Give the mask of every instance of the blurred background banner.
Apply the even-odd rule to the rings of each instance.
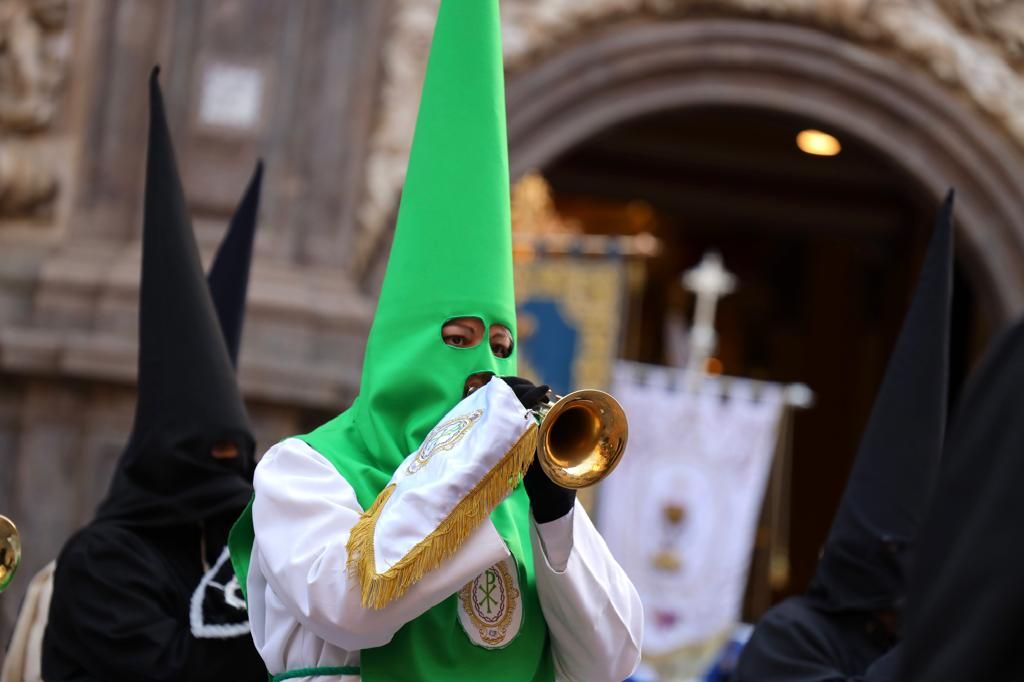
[[[650,234],[618,235],[586,234],[584,220],[564,217],[556,207],[549,183],[539,173],[529,173],[513,185],[511,199],[513,230],[520,373],[525,377],[550,385],[555,392],[562,395],[580,388],[609,388],[613,364],[628,345],[623,333],[645,281],[645,259],[657,252],[659,241]]]
[[[571,256],[539,256],[528,262],[518,264],[515,271],[519,345],[519,370],[522,375],[550,385],[555,392],[563,395],[578,388],[608,387],[612,365],[618,354],[625,287],[625,273],[622,259],[614,256],[587,259]]]
[[[701,377],[691,385],[692,374],[676,369],[620,361],[615,368],[612,390],[625,409],[631,425],[628,451],[615,473],[602,484],[598,505],[598,525],[611,550],[633,581],[645,606],[644,656],[669,680],[700,672],[740,619],[758,520],[785,407],[785,386],[724,377]]]

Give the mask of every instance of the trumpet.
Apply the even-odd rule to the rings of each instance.
[[[21,559],[21,546],[19,533],[13,522],[5,516],[0,515],[0,592],[4,591],[12,581]]]
[[[620,461],[628,438],[628,422],[621,406],[610,394],[594,389],[584,389],[572,392],[565,396],[554,396],[554,400],[532,410],[539,423],[537,454],[540,466],[549,479],[563,488],[578,489],[592,486],[610,474]]]

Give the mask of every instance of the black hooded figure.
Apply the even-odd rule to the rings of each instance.
[[[902,654],[903,672],[899,679],[906,682],[973,681],[1024,681],[1024,649],[1020,642],[1024,624],[1024,582],[1020,571],[1024,558],[1024,495],[1021,490],[1024,479],[1024,319],[998,337],[991,345],[977,371],[973,373],[955,413],[932,505],[922,526],[913,565]]]
[[[204,277],[177,169],[155,68],[150,81],[150,128],[146,173],[139,331],[138,396],[133,430],[113,477],[111,487],[92,522],[69,539],[57,559],[52,600],[43,644],[42,673],[46,681],[266,680],[266,671],[249,635],[247,615],[224,548],[229,527],[250,499],[254,459],[254,441],[231,361]],[[250,243],[259,185],[259,167],[231,232],[247,233],[239,241]],[[239,330],[245,289],[224,296],[236,308],[226,318]]]
[[[237,367],[238,357],[244,321],[245,308],[262,179],[263,165],[259,162],[247,187],[245,193],[232,218],[225,236],[215,256],[207,277],[208,286],[232,365]]]
[[[782,602],[763,615],[741,656],[733,680],[737,682],[814,682],[893,679],[900,625],[907,592],[907,564],[936,476],[943,443],[947,403],[950,313],[952,289],[952,191],[947,196],[928,247],[915,295],[888,365],[841,502],[824,547],[815,576],[807,593]]]

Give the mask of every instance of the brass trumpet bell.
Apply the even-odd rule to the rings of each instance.
[[[4,591],[12,581],[21,559],[21,546],[19,533],[13,522],[5,516],[0,515],[0,592]]]
[[[537,454],[541,468],[553,482],[564,488],[579,489],[594,485],[610,473],[620,461],[627,441],[628,427],[626,416],[620,404],[610,395],[600,390],[585,389],[573,392],[564,397],[556,397],[555,403],[539,407],[535,412],[540,421]]]

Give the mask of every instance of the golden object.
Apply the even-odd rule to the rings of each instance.
[[[0,515],[0,592],[4,591],[12,581],[21,559],[21,549],[20,536],[16,527],[12,521],[4,516]]]
[[[578,489],[593,485],[611,473],[622,457],[628,437],[628,425],[624,411],[613,397],[601,390],[585,389],[573,392],[564,397],[556,396],[555,401],[533,410],[540,422],[537,446],[537,455],[541,467],[550,480],[563,488]]]
[[[627,204],[609,203],[599,206],[592,215],[581,218],[563,216],[556,205],[550,185],[541,174],[531,173],[523,177],[511,187],[511,213],[513,236],[513,257],[517,264],[530,262],[538,256],[538,248],[548,255],[608,256],[611,252],[627,258],[648,258],[656,256],[660,252],[661,242],[651,231],[656,228],[657,217],[652,207],[643,201],[632,201]]]
[[[682,567],[682,563],[679,557],[673,552],[666,550],[661,550],[654,556],[653,563],[654,567],[660,570],[670,572],[678,572]]]
[[[668,504],[663,507],[663,513],[667,521],[672,525],[676,525],[682,522],[686,515],[686,511],[684,507],[678,504]]]
[[[579,220],[566,219],[557,210],[550,185],[544,177],[537,173],[531,173],[523,177],[511,187],[511,210],[513,230],[517,236],[528,235],[534,236],[557,233],[578,234],[583,232]]]

